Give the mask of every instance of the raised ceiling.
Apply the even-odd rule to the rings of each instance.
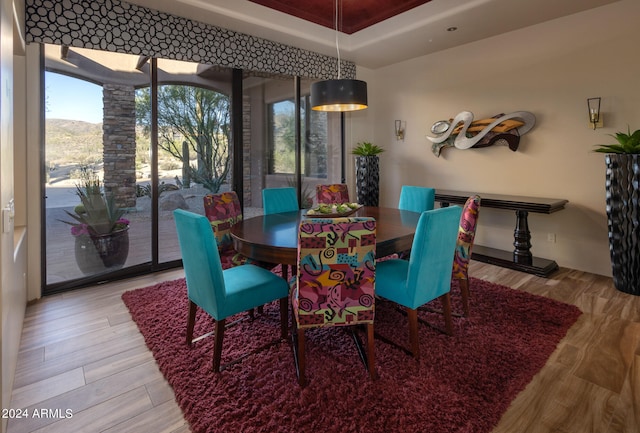
[[[335,30],[336,26],[342,33],[352,34],[392,17],[429,2],[431,0],[338,0],[337,6],[335,0],[249,0],[252,2]]]
[[[620,0],[433,0],[429,1],[375,0],[343,0],[343,24],[365,27],[348,35],[343,27],[338,39],[342,58],[355,62],[357,66],[373,69],[458,46],[612,3]],[[131,3],[194,20],[332,56],[336,55],[336,34],[333,24],[334,0],[128,0]],[[365,17],[365,12],[358,12],[361,7],[369,9],[371,15]],[[409,7],[403,13],[393,7]],[[257,2],[270,3],[270,8]],[[347,18],[347,13],[354,14],[354,18]],[[292,8],[283,12],[285,6]],[[447,30],[456,27],[456,32]]]

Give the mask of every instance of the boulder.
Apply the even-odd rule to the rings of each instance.
[[[175,192],[160,198],[159,206],[160,210],[167,211],[173,211],[176,209],[190,209],[183,195],[179,192]]]

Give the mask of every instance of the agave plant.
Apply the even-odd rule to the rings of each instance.
[[[628,133],[620,132],[613,134],[609,134],[618,142],[614,144],[600,144],[593,152],[605,153],[628,154],[640,154],[640,129],[631,133],[630,128],[628,128]]]
[[[125,210],[117,206],[114,197],[110,195],[106,195],[103,190],[102,185],[98,177],[94,174],[83,171],[82,179],[81,183],[76,185],[76,193],[81,203],[75,207],[73,212],[65,211],[75,222],[60,220],[63,222],[72,226],[71,232],[75,237],[83,234],[96,235],[102,235],[111,233],[116,230],[125,228],[129,225],[129,221],[123,218]]]
[[[369,142],[363,142],[358,144],[352,151],[352,155],[363,156],[372,156],[377,155],[385,151],[380,147]]]

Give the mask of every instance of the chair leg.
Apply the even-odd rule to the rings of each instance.
[[[458,279],[462,299],[463,307],[463,316],[468,318],[469,314],[469,298],[470,294],[469,289],[469,283],[468,279]]]
[[[375,324],[371,323],[367,325],[367,361],[370,376],[372,380],[376,380],[375,362],[374,339],[374,325]]]
[[[282,276],[288,283],[290,279],[297,276],[297,265],[291,265],[288,269],[285,276],[285,273],[283,272]]]
[[[286,340],[288,332],[288,297],[279,299],[280,304],[280,308],[281,330],[281,338]]]
[[[417,309],[406,308],[408,320],[409,330],[409,336],[411,352],[416,360],[420,358],[419,351],[418,324]]]
[[[305,330],[297,327],[297,345],[296,358],[297,362],[298,378],[298,382],[300,386],[306,386],[305,369]]]
[[[220,372],[221,358],[225,325],[225,318],[220,320],[216,320],[215,325],[214,349],[213,352],[213,372]]]
[[[445,327],[447,335],[453,335],[452,315],[451,302],[450,292],[448,292],[443,295],[439,297],[441,301],[444,315],[445,323]]]
[[[189,304],[189,309],[188,314],[187,325],[186,342],[188,346],[192,346],[193,334],[197,309],[197,305],[192,301],[190,299]]]
[[[299,385],[302,387],[306,385],[306,381],[304,373],[305,367],[305,359],[304,348],[305,344],[304,340],[305,336],[304,330],[298,327],[296,318],[292,303],[287,303],[291,306],[292,326],[291,334],[292,340],[292,349],[294,357],[294,361]]]

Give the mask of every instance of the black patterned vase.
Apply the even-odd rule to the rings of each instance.
[[[370,156],[355,156],[356,184],[357,202],[362,205],[369,206],[378,206],[379,202],[379,157],[374,155]]]
[[[91,275],[109,271],[117,270],[123,267],[128,256],[129,244],[128,227],[109,234],[89,236],[91,235],[80,235],[75,238],[75,253],[76,261],[80,270],[86,275]]]
[[[608,231],[613,281],[615,286],[619,291],[640,296],[640,169],[639,165],[640,155],[636,154],[606,154],[606,205],[608,221]]]

